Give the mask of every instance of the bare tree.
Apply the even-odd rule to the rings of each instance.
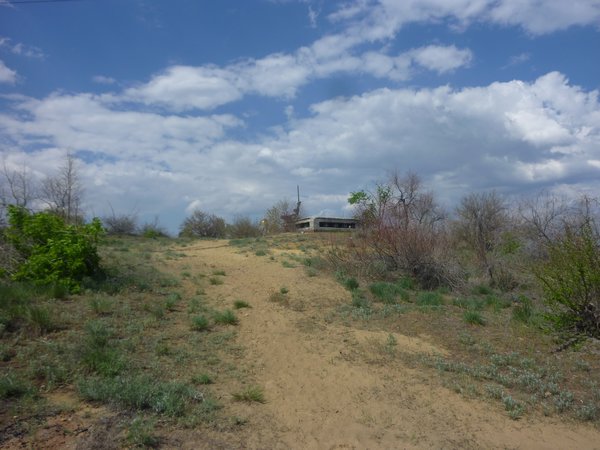
[[[463,198],[456,211],[459,218],[457,225],[460,237],[469,244],[476,254],[479,261],[486,270],[491,280],[493,281],[493,269],[488,255],[494,250],[498,240],[500,232],[506,224],[508,219],[506,203],[502,197],[494,191],[480,193],[472,193]]]
[[[32,202],[36,199],[37,191],[37,187],[28,167],[24,162],[19,169],[10,169],[5,159],[3,159],[2,168],[0,175],[0,225],[3,225],[5,221],[5,213],[8,205],[13,205],[25,208],[30,207]]]
[[[435,287],[441,284],[458,284],[457,276],[449,270],[447,246],[444,224],[445,213],[439,206],[431,192],[423,191],[420,178],[410,171],[403,176],[394,171],[386,182],[377,184],[374,192],[359,191],[351,193],[348,202],[356,207],[356,216],[361,222],[361,229],[358,237],[362,246],[375,254],[380,261],[384,262],[388,269],[402,271],[414,277],[425,287]]]
[[[43,201],[48,205],[51,210],[65,219],[68,223],[78,223],[80,220],[80,209],[83,196],[83,188],[80,182],[77,167],[76,160],[70,152],[66,156],[64,163],[59,169],[58,173],[54,176],[46,178],[42,183],[41,193]]]
[[[570,214],[572,208],[568,201],[564,198],[558,197],[546,191],[542,191],[533,197],[522,200],[519,204],[518,209],[518,213],[525,226],[525,228],[529,235],[535,239],[540,239],[548,243],[553,241],[556,237],[562,233],[562,223]]]
[[[183,237],[206,238],[224,238],[226,233],[226,224],[224,219],[213,214],[209,214],[199,210],[194,210],[192,214],[184,220],[180,227],[180,231],[179,236]]]

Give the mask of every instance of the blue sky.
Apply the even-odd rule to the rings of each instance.
[[[141,222],[155,218],[174,233],[184,217],[196,208],[230,219],[239,214],[257,218],[280,198],[294,199],[297,183],[307,214],[351,215],[346,202],[349,191],[370,187],[391,170],[415,171],[450,209],[464,193],[494,189],[507,195],[525,195],[543,188],[567,195],[600,193],[600,0],[279,0],[216,1],[184,0],[95,0],[35,3],[0,1],[0,151],[7,168],[29,167],[34,178],[53,174],[69,151],[77,157],[89,215],[137,212]]]

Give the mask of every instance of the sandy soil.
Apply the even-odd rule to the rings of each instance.
[[[406,336],[399,332],[393,334],[397,343],[392,352],[385,349],[390,333],[354,329],[337,321],[327,321],[328,314],[338,306],[350,302],[350,295],[339,283],[324,275],[308,277],[303,267],[285,268],[276,250],[274,260],[229,246],[224,242],[201,242],[185,247],[186,258],[166,262],[162,270],[180,274],[183,266],[192,273],[209,273],[212,268],[226,271],[225,284],[206,287],[207,296],[220,308],[230,307],[234,300],[243,299],[253,307],[238,311],[237,344],[243,348],[237,364],[244,367],[250,381],[264,388],[266,404],[234,402],[227,387],[219,395],[229,414],[247,418],[247,423],[241,427],[189,429],[163,430],[163,448],[212,449],[248,448],[260,449],[600,449],[600,432],[585,424],[560,422],[557,418],[526,417],[518,421],[511,420],[498,404],[464,397],[443,386],[435,370],[417,370],[404,363],[401,354],[435,353],[452,355],[452,349],[436,346],[425,336]],[[103,408],[73,407],[73,414],[56,416],[37,432],[35,448],[114,448],[117,442],[110,432],[110,422],[118,419],[118,414]],[[283,287],[289,290],[286,302],[273,302],[269,296]],[[19,440],[6,441],[7,448],[24,448]],[[73,394],[66,393],[60,402],[76,401]]]
[[[500,448],[539,449],[600,449],[600,433],[594,428],[575,423],[562,423],[552,418],[527,418],[513,422],[499,406],[485,401],[469,400],[441,386],[435,371],[418,371],[404,366],[399,358],[386,356],[384,351],[388,333],[370,332],[328,323],[324,319],[327,311],[339,304],[349,302],[349,294],[337,282],[326,276],[308,277],[302,268],[284,268],[280,262],[248,253],[242,255],[236,248],[216,246],[212,243],[201,243],[185,249],[187,264],[209,264],[227,272],[225,285],[211,287],[209,294],[220,298],[225,306],[235,299],[243,299],[253,306],[241,315],[238,343],[245,348],[243,364],[247,365],[257,383],[264,387],[267,401],[264,405],[253,404],[247,408],[251,418],[240,441],[225,443],[224,447],[322,449]],[[398,351],[451,354],[451,350],[434,346],[424,337],[408,337],[395,332]],[[284,304],[269,301],[269,295],[284,286],[289,289],[288,302]],[[195,441],[189,448],[202,444]]]

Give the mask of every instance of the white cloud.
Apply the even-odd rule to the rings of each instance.
[[[468,65],[472,57],[471,51],[453,46],[432,45],[407,51],[396,56],[392,56],[376,51],[368,51],[359,55],[341,53],[335,47],[335,40],[321,39],[310,48],[304,47],[292,54],[272,54],[260,59],[249,59],[221,68],[213,66],[192,67],[188,66],[175,66],[154,77],[147,83],[127,89],[122,97],[115,97],[115,101],[125,100],[160,106],[176,111],[183,111],[195,109],[212,109],[237,100],[248,94],[255,94],[276,98],[292,98],[296,96],[298,89],[312,80],[324,78],[337,73],[364,73],[397,81],[409,79],[413,75],[415,65],[441,74]]]
[[[56,94],[40,100],[12,96],[15,109],[0,114],[0,133],[17,148],[34,144],[38,150],[25,153],[34,172],[42,174],[53,168],[67,149],[81,157],[88,204],[96,215],[108,210],[109,201],[117,211],[139,210],[141,221],[160,213],[162,222],[174,231],[188,211],[196,207],[230,218],[237,214],[258,215],[283,196],[294,197],[295,184],[300,184],[307,212],[344,211],[347,192],[364,187],[393,168],[418,171],[442,199],[451,202],[468,190],[492,187],[507,191],[562,185],[566,189],[595,186],[600,176],[600,109],[597,91],[588,92],[572,84],[560,73],[552,72],[532,82],[512,81],[461,89],[380,89],[345,99],[328,100],[312,105],[310,117],[299,118],[290,108],[287,125],[261,137],[235,139],[229,131],[244,124],[231,115],[178,115],[135,111],[125,102],[113,107],[116,98],[104,96]]]
[[[11,39],[6,37],[0,37],[0,48],[8,51],[15,55],[24,56],[29,58],[40,59],[44,59],[46,56],[40,48],[20,43],[13,44]]]
[[[461,67],[468,65],[471,61],[473,56],[469,49],[457,49],[454,45],[450,46],[429,45],[431,46],[422,47],[414,50],[410,53],[416,62],[423,67],[436,72],[441,73],[449,72]]]
[[[7,67],[4,62],[0,59],[0,83],[14,84],[16,82],[17,76],[17,72]]]
[[[156,104],[168,107],[179,111],[196,108],[203,109],[210,109],[240,99],[242,94],[236,84],[235,74],[230,71],[211,66],[198,67],[180,66],[172,66],[163,73],[152,78],[148,83],[128,89],[125,93],[125,98],[147,104]]]
[[[111,85],[116,83],[116,79],[107,76],[101,75],[97,75],[93,77],[92,76],[92,81],[99,84]]]
[[[463,28],[475,22],[484,22],[508,26],[519,26],[534,35],[545,34],[575,26],[600,25],[600,2],[596,0],[579,0],[575,2],[566,2],[562,0],[381,0],[357,0],[344,6],[329,18],[335,21],[352,21],[351,34],[361,36],[366,40],[391,38],[402,26],[411,23],[427,23],[445,21],[457,28]]]

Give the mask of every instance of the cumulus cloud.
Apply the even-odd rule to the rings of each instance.
[[[491,23],[506,26],[519,26],[533,35],[545,34],[575,26],[600,25],[600,2],[596,0],[581,0],[577,2],[566,2],[559,0],[409,0],[402,1],[392,0],[356,0],[347,3],[337,11],[330,15],[329,19],[335,22],[344,21],[352,21],[352,27],[348,34],[359,34],[365,39],[382,39],[391,37],[405,24],[417,22],[421,23],[445,21],[457,28],[463,28],[477,22]]]
[[[241,99],[244,95],[255,94],[268,97],[288,99],[296,96],[299,89],[310,81],[341,73],[352,74],[364,73],[376,77],[399,81],[409,79],[418,67],[442,74],[468,65],[473,57],[470,49],[460,49],[454,46],[433,45],[409,50],[394,56],[378,51],[368,51],[361,54],[340,53],[333,40],[318,40],[312,47],[302,47],[293,54],[275,53],[259,59],[248,59],[224,67],[208,66],[195,67],[187,66],[174,66],[153,77],[149,82],[127,89],[119,100],[135,101],[150,105],[156,105],[177,111],[197,109],[212,109]]]
[[[4,62],[0,59],[0,83],[14,84],[16,81],[17,77],[17,73],[13,70],[6,66]]]
[[[33,144],[37,150],[27,153],[28,162],[39,173],[49,170],[67,149],[81,158],[88,202],[98,215],[111,204],[117,211],[135,207],[146,215],[162,214],[165,225],[174,230],[187,211],[198,207],[230,218],[237,214],[258,215],[283,196],[293,197],[296,183],[301,185],[303,200],[310,214],[323,210],[344,214],[346,193],[367,186],[393,168],[417,171],[445,201],[452,202],[467,191],[493,187],[508,192],[551,186],[593,186],[600,177],[600,105],[597,91],[587,91],[571,84],[563,74],[553,71],[532,82],[516,81],[492,83],[486,86],[453,89],[447,86],[430,89],[378,89],[345,99],[338,98],[314,104],[308,117],[299,118],[289,110],[287,125],[260,137],[238,139],[229,133],[244,124],[231,115],[176,115],[129,110],[122,105],[113,109],[112,99],[101,96],[56,94],[40,100],[14,96],[14,110],[0,114],[0,133],[19,146]]]

